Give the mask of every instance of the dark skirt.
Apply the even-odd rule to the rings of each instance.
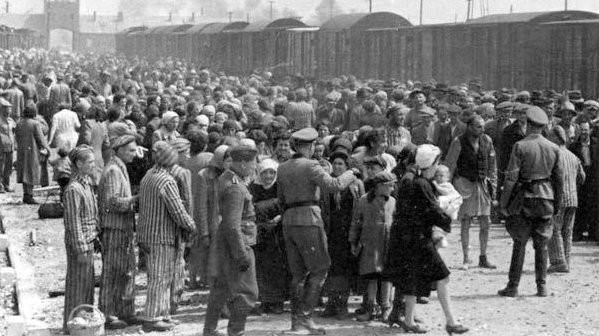
[[[394,265],[393,272],[384,274],[385,278],[393,282],[396,287],[405,295],[412,295],[422,297],[429,296],[435,282],[444,279],[449,276],[450,272],[435,247],[432,239],[402,241],[399,246],[402,253],[389,254],[395,259],[392,263]]]
[[[280,225],[269,230],[259,227],[259,236],[258,243],[254,248],[256,259],[256,275],[259,291],[259,300],[263,303],[278,303],[283,302],[289,298],[289,285],[291,278],[290,274],[288,270],[284,243],[281,226]]]

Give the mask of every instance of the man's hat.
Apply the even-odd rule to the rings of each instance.
[[[549,121],[548,118],[547,114],[540,107],[534,106],[529,106],[526,110],[526,114],[528,121],[529,121],[535,124],[543,126],[543,125],[547,125]]]
[[[257,149],[255,145],[254,146],[246,142],[247,143],[242,143],[231,148],[230,154],[232,159],[235,161],[250,161],[256,158],[257,154]]]
[[[299,142],[312,142],[316,140],[318,136],[318,132],[314,128],[308,127],[295,132],[292,134],[291,138]]]

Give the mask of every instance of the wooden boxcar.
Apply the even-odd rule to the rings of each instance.
[[[288,44],[287,60],[284,67],[279,70],[286,74],[298,75],[309,77],[317,77],[316,45],[319,27],[307,27],[305,28],[290,28],[285,31],[286,37]]]
[[[365,73],[365,68],[373,55],[385,53],[387,49],[368,50],[368,41],[366,31],[372,29],[393,28],[407,26],[412,26],[410,22],[397,14],[386,12],[360,13],[340,15],[332,18],[323,24],[318,32],[317,51],[317,63],[318,73],[325,77],[351,74],[362,77]]]

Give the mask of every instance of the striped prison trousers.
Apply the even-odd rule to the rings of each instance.
[[[177,262],[177,249],[173,245],[153,244],[149,246],[149,252],[146,256],[147,268],[147,296],[145,308],[145,319],[150,322],[157,321],[169,316],[171,292],[175,285],[175,278]]]
[[[185,282],[184,284],[185,270],[185,262],[184,258],[185,246],[180,237],[178,239],[177,237],[175,262],[174,277],[171,287],[171,295],[170,300],[171,308],[177,308],[184,290]]]
[[[106,317],[113,316],[123,319],[127,319],[133,317],[135,313],[134,301],[135,297],[135,269],[136,267],[134,249],[134,233],[115,229],[104,229],[102,235],[103,257],[103,261],[99,301],[99,309],[104,313]]]
[[[94,289],[95,285],[94,268],[94,256],[92,250],[85,253],[85,259],[82,263],[77,260],[77,253],[67,246],[67,269],[65,289],[65,299],[63,319],[63,328],[67,333],[67,324],[69,315],[74,308],[82,304],[89,304],[93,305],[94,301]]]

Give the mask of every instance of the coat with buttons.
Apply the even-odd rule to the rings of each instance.
[[[23,118],[17,125],[16,130],[17,158],[17,182],[32,185],[40,185],[40,174],[41,172],[40,165],[41,156],[40,149],[48,149],[48,145],[42,130],[42,126],[38,120],[27,118]]]

